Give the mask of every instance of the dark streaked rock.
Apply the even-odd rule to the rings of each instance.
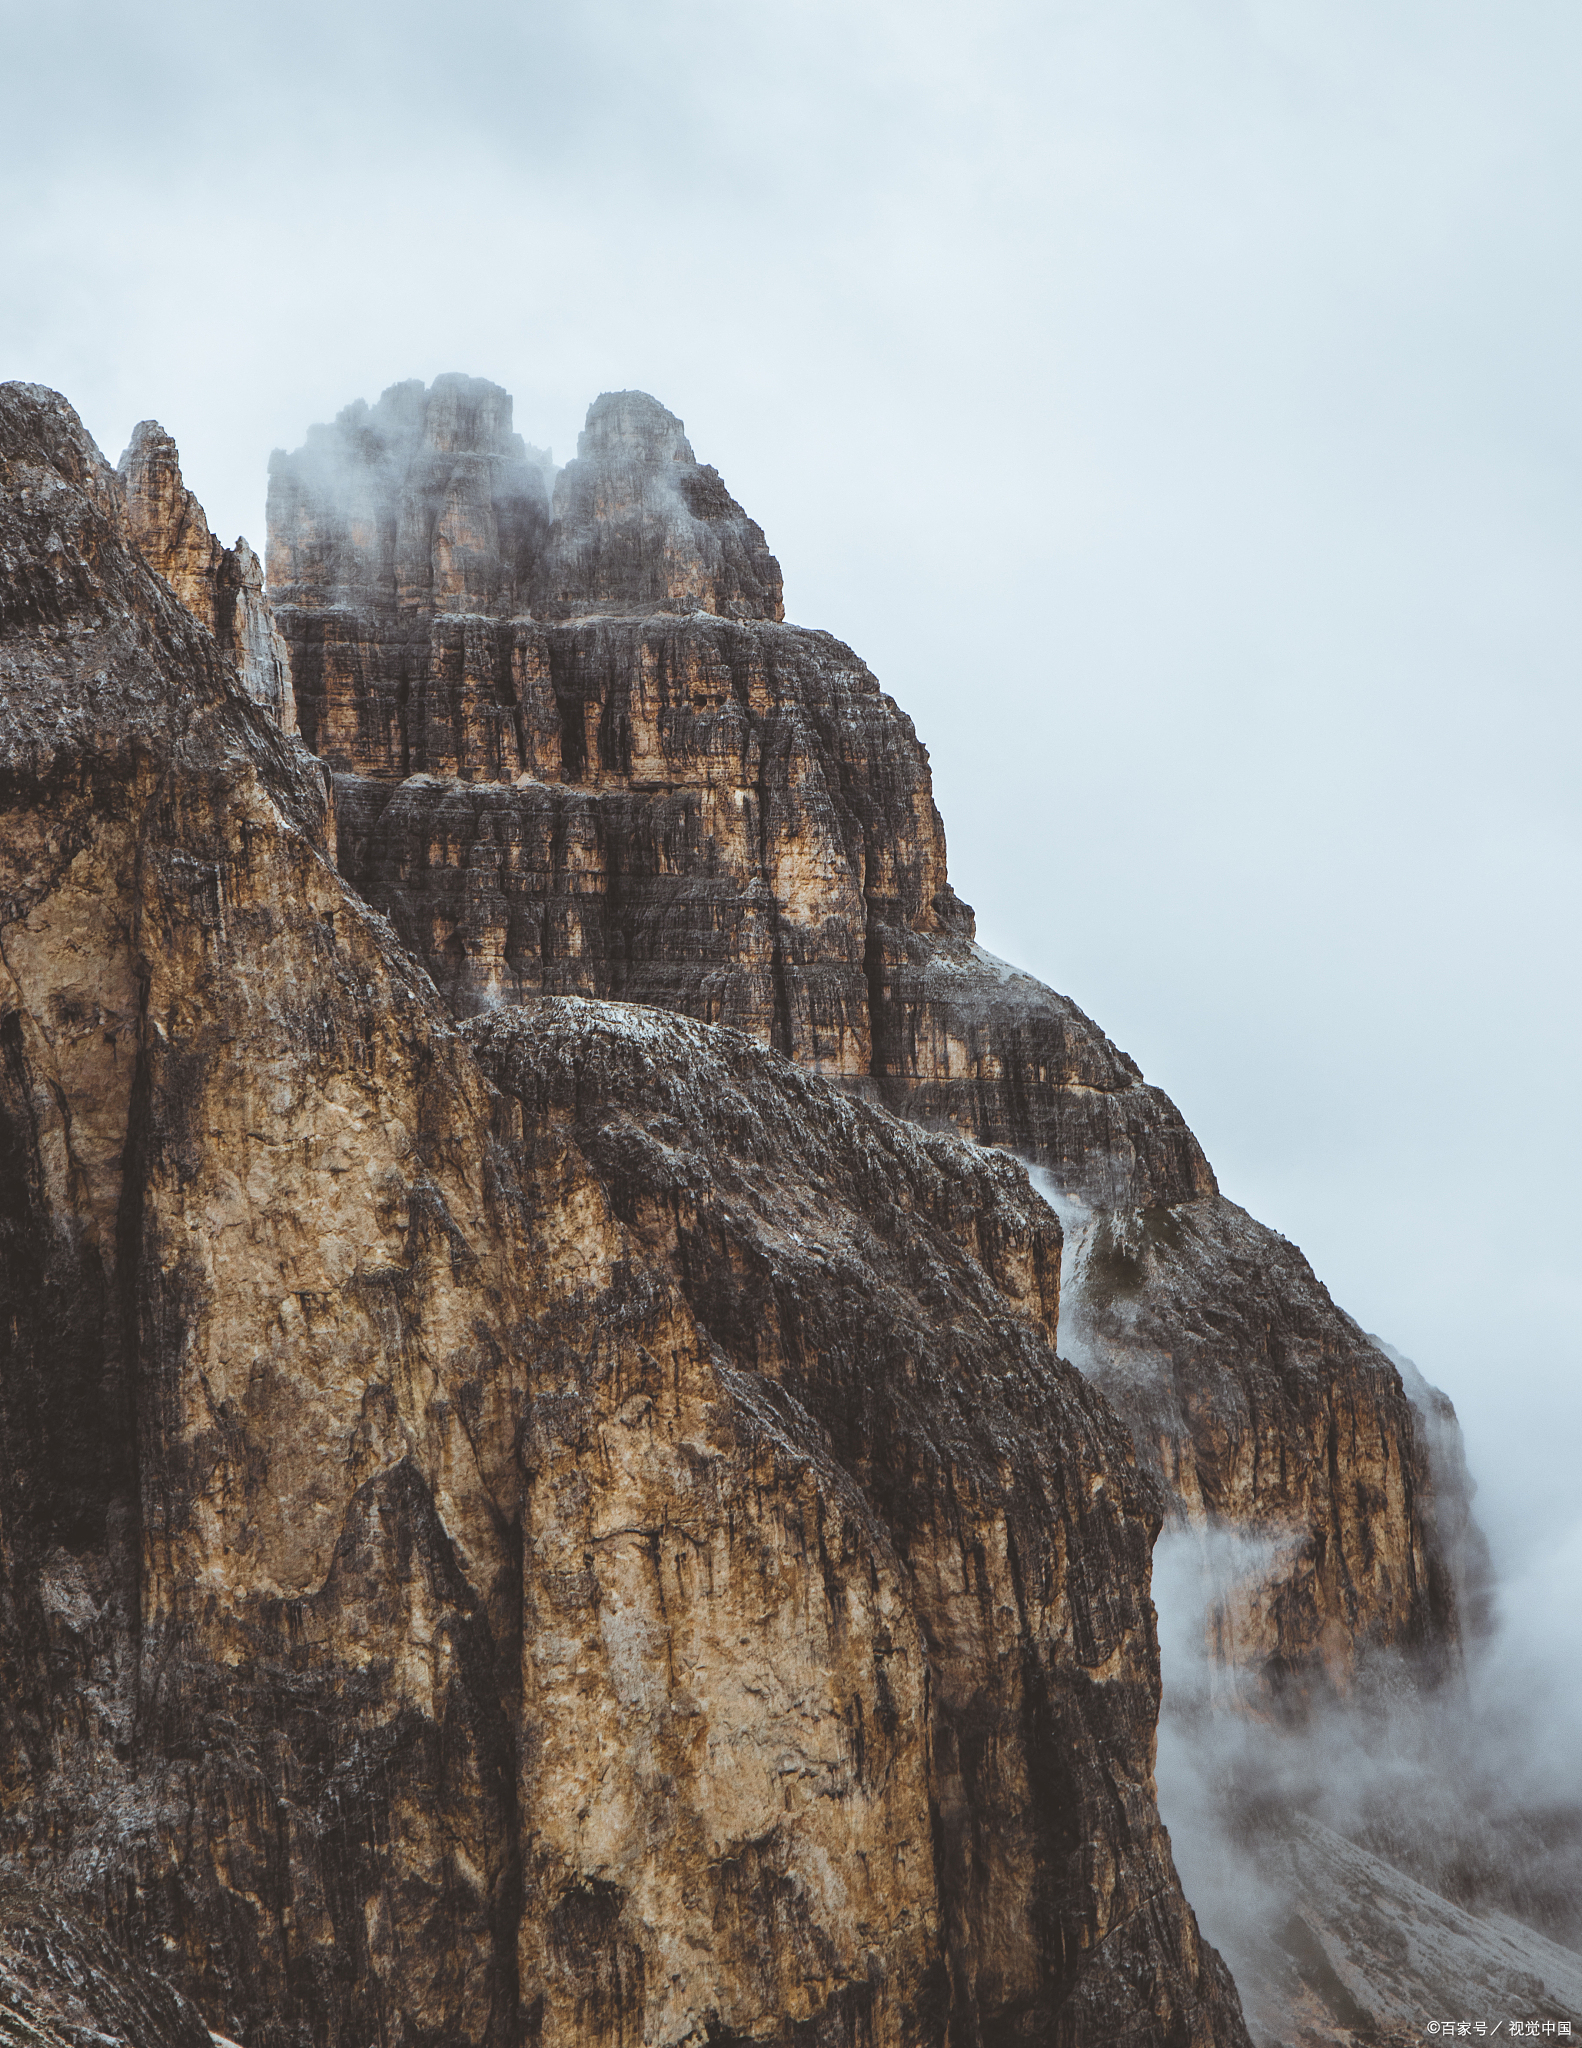
[[[1159,1680],[1147,1571],[1162,1500],[1105,1400],[1054,1354],[1061,1228],[1014,1163],[896,1119],[747,1039],[647,1008],[555,999],[458,1026],[408,952],[334,871],[323,770],[249,699],[216,639],[128,543],[120,488],[62,400],[0,386],[0,1055],[0,1845],[12,1867],[80,1894],[129,1951],[157,1956],[213,2025],[255,2047],[714,2039],[867,2048],[1007,2038],[1244,2046],[1236,1994],[1179,1892],[1150,1782]]]
[[[11,2048],[211,2048],[211,2036],[192,2004],[156,1973],[134,1961],[64,1901],[10,1877],[0,1876],[0,2035]]]

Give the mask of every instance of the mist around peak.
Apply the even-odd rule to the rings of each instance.
[[[1449,1996],[1458,2017],[1555,2020],[1582,2012],[1582,1656],[1566,1626],[1582,1562],[1582,1530],[1540,1570],[1498,1588],[1487,1633],[1468,1642],[1460,1670],[1430,1685],[1402,1654],[1387,1651],[1363,1663],[1353,1690],[1284,1717],[1255,1677],[1226,1663],[1239,1609],[1256,1596],[1280,1537],[1174,1525],[1155,1545],[1153,1592],[1159,1620],[1163,1690],[1156,1779],[1177,1865],[1204,1932],[1232,1966],[1256,2041],[1333,2041],[1334,2029],[1421,2023]]]
[[[1207,1296],[1187,1291],[1216,1226],[1179,1207],[1107,1210],[1063,1193],[1045,1167],[1029,1176],[1063,1221],[1059,1349],[1118,1405],[1174,1503],[1152,1565],[1163,1687],[1156,1777],[1184,1887],[1205,1933],[1231,1964],[1257,2041],[1310,2044],[1422,2023],[1453,1986],[1456,2011],[1474,1994],[1492,2001],[1484,2018],[1574,2019],[1582,2008],[1582,1655],[1574,1627],[1582,1526],[1500,1580],[1483,1522],[1499,1533],[1509,1487],[1478,1494],[1454,1406],[1403,1353],[1363,1331],[1333,1304],[1296,1247],[1222,1202],[1222,1225],[1244,1272],[1220,1262]],[[1332,1368],[1342,1348],[1388,1408],[1386,1383],[1395,1374],[1420,1535],[1390,1559],[1395,1577],[1420,1571],[1417,1542],[1436,1580],[1425,1606],[1390,1638],[1378,1622],[1348,1638],[1326,1592],[1332,1502],[1309,1489],[1257,1498],[1243,1469],[1249,1439],[1299,1467],[1310,1458],[1311,1428],[1267,1432],[1274,1414],[1300,1415],[1303,1382]],[[1257,1357],[1262,1277],[1281,1266],[1286,1303],[1301,1310]],[[1219,1351],[1198,1359],[1192,1321],[1162,1321],[1160,1303],[1198,1298]],[[1390,1543],[1385,1516],[1369,1512],[1369,1541]]]
[[[300,448],[271,456],[268,518],[270,590],[278,605],[318,611],[358,606],[409,613],[426,608],[498,618],[566,618],[593,613],[702,612],[739,619],[783,619],[782,578],[760,528],[731,496],[717,470],[697,462],[680,419],[643,391],[605,392],[589,407],[576,458],[558,471],[549,450],[530,445],[514,430],[512,396],[488,380],[454,374],[390,386],[374,405],[355,400],[326,425],[312,426]]]

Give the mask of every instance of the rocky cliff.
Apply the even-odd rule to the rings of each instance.
[[[1179,1892],[1151,1781],[1159,1680],[1147,1561],[1164,1502],[1103,1395],[1055,1354],[1062,1230],[1015,1163],[891,1114],[782,1057],[761,1014],[748,1034],[538,987],[461,1027],[389,926],[338,874],[326,774],[242,685],[232,653],[172,586],[194,558],[158,517],[170,580],[137,553],[139,483],[109,470],[65,402],[32,386],[0,386],[0,1372],[0,1842],[13,1865],[79,1895],[246,2046],[389,2043],[1244,2043],[1237,1996]],[[626,553],[553,532],[498,412],[458,391],[445,448],[429,407],[411,436],[460,508],[442,545],[417,484],[408,525],[472,602],[474,516],[498,563],[566,605],[649,574],[651,535],[758,616],[684,631],[779,635],[756,541],[666,428],[663,490],[643,453],[610,488]],[[924,782],[898,792],[922,839],[846,846],[841,869],[916,934],[958,930]],[[1150,1130],[1180,1127],[1084,1020],[1053,1002],[1046,1036]],[[300,698],[311,738],[383,729],[318,683]],[[776,898],[758,899],[773,1019],[793,1006]],[[917,762],[909,729],[860,683],[880,758]],[[572,646],[642,650],[646,630],[601,615]],[[716,673],[719,714],[745,735],[766,717]],[[441,809],[468,788],[434,779],[390,792]],[[489,619],[435,607],[400,645],[445,646],[435,621]],[[874,1043],[865,936],[852,1010]],[[340,608],[341,646],[365,630],[361,598]],[[331,557],[345,538],[333,505],[314,529]],[[287,611],[295,662],[312,634]]]
[[[309,738],[335,770],[340,868],[389,917],[458,1016],[551,993],[638,1001],[735,1028],[909,1118],[1013,1150],[1038,1165],[1071,1224],[1069,1307],[1061,1341],[1116,1402],[1185,1515],[1229,1519],[1275,1538],[1276,1574],[1243,1621],[1238,1655],[1281,1695],[1349,1686],[1358,1659],[1382,1647],[1441,1670],[1458,1640],[1454,1579],[1438,1536],[1426,1441],[1392,1363],[1333,1303],[1298,1251],[1220,1196],[1206,1158],[1176,1109],[1074,1004],[979,949],[970,912],[952,893],[926,753],[909,721],[853,652],[828,635],[782,623],[777,567],[713,473],[695,470],[679,421],[641,393],[600,398],[546,518],[489,524],[481,484],[471,486],[465,578],[439,544],[465,481],[510,462],[509,399],[496,386],[445,378],[351,410],[272,466],[269,556]],[[407,438],[369,434],[368,421],[400,416]],[[714,523],[677,505],[723,506]]]
[[[563,717],[543,635],[513,631],[516,619],[652,610],[757,620],[781,618],[780,573],[759,529],[729,496],[715,471],[697,465],[678,421],[641,393],[609,394],[591,409],[577,458],[554,478],[554,524],[546,482],[553,464],[511,430],[511,397],[485,380],[454,376],[391,387],[374,407],[352,405],[292,455],[275,454],[270,469],[269,587],[291,645],[293,674],[307,743],[334,766],[389,782],[423,772],[496,782],[600,760],[615,741],[588,728],[587,691],[570,690],[578,708]]]
[[[1235,1527],[1265,1543],[1267,1562],[1222,1614],[1217,1654],[1276,1703],[1290,1707],[1313,1690],[1344,1694],[1371,1651],[1404,1652],[1414,1675],[1431,1683],[1457,1668],[1462,1633],[1455,1536],[1465,1515],[1467,1484],[1457,1436],[1433,1459],[1434,1442],[1383,1349],[1336,1306],[1298,1249],[1222,1197],[1192,1203],[1109,1210],[1060,1199],[1068,1233],[1062,1347],[1108,1395],[1129,1424],[1144,1459],[1164,1477],[1186,1519],[1199,1526]]]
[[[863,663],[832,636],[783,625],[778,565],[713,470],[697,467],[678,420],[643,393],[608,394],[591,406],[577,459],[556,477],[552,521],[540,490],[542,467],[509,429],[510,398],[495,385],[456,377],[387,391],[377,407],[355,406],[270,467],[270,589],[288,639],[305,740],[342,776],[344,869],[420,954],[457,1014],[550,991],[651,1002],[743,1030],[819,1070],[862,1082],[889,1105],[1058,1162],[1064,1178],[1106,1200],[1171,1199],[1213,1192],[1212,1174],[1177,1112],[1073,1005],[975,949],[971,913],[951,893],[925,749]]]
[[[183,482],[176,445],[155,420],[140,422],[119,464],[130,536],[146,562],[158,572],[233,661],[245,689],[286,732],[295,730],[295,708],[287,650],[264,590],[264,569],[244,538],[226,550],[211,533],[202,507]]]

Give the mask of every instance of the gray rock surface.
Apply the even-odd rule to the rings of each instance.
[[[1582,2030],[1582,1957],[1505,1915],[1468,1913],[1309,1817],[1296,1817],[1268,1837],[1258,1860],[1263,1881],[1283,1903],[1274,1940],[1237,1950],[1237,1974],[1256,2038],[1294,2048],[1331,2048],[1338,2040],[1398,2048],[1424,2041],[1431,2022],[1437,2031],[1482,2024],[1485,2038],[1510,2039],[1513,2021],[1547,2023],[1551,2040],[1559,2022]]]
[[[567,616],[597,612],[700,611],[727,618],[783,620],[782,575],[760,528],[731,497],[716,469],[698,464],[679,420],[645,392],[605,393],[590,406],[575,460],[557,477],[540,610]]]
[[[10,2048],[211,2048],[212,2037],[190,2002],[160,1977],[133,1961],[98,1929],[62,1901],[10,1877],[0,1876],[0,2036]]]

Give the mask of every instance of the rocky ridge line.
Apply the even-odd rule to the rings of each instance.
[[[203,508],[183,483],[176,444],[155,420],[139,423],[117,469],[124,487],[129,534],[140,553],[230,655],[247,692],[268,711],[283,731],[294,732],[296,720],[288,651],[265,593],[263,567],[244,537],[228,550],[211,534]]]

